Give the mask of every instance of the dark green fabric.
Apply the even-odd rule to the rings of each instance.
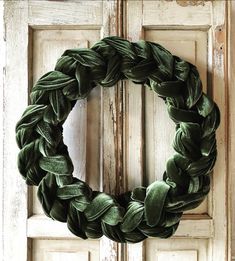
[[[117,242],[138,242],[148,237],[157,237],[164,238],[172,236],[178,227],[183,212],[196,207],[203,201],[210,189],[210,175],[216,160],[216,137],[215,132],[219,125],[220,119],[219,109],[212,99],[202,92],[202,84],[196,67],[171,53],[158,44],[141,40],[136,44],[115,36],[102,39],[89,49],[84,48],[67,50],[58,60],[54,70],[43,75],[33,87],[30,97],[32,102],[25,111],[16,126],[16,137],[19,148],[18,163],[19,170],[28,185],[38,185],[38,197],[47,216],[62,222],[66,222],[72,233],[84,239],[89,238],[98,238],[104,235]],[[154,182],[147,187],[139,187],[120,195],[109,195],[102,192],[94,191],[84,182],[72,176],[73,170],[73,165],[66,146],[63,142],[63,124],[78,99],[84,99],[95,86],[110,87],[123,79],[129,79],[136,83],[143,84],[164,100],[170,117],[176,123],[176,131],[173,143],[175,154],[168,161],[163,176],[163,180]]]

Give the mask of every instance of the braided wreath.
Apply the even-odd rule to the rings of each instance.
[[[210,189],[210,174],[215,163],[217,154],[215,133],[220,121],[220,114],[217,105],[202,90],[202,84],[196,67],[178,57],[173,55],[159,44],[141,40],[136,43],[114,36],[102,39],[89,49],[83,48],[66,50],[58,60],[54,71],[49,72],[42,76],[33,87],[30,97],[32,102],[26,109],[16,126],[16,138],[20,151],[18,157],[18,167],[27,184],[38,186],[38,197],[46,215],[56,220],[67,223],[69,230],[75,235],[84,239],[89,238],[99,238],[103,235],[117,242],[139,242],[148,237],[154,237],[167,238],[174,234],[179,224],[183,211],[195,208],[203,201]],[[110,195],[104,192],[94,191],[83,181],[73,177],[73,165],[68,153],[67,147],[63,142],[63,124],[78,99],[84,99],[95,86],[110,87],[123,79],[129,79],[138,84],[145,84],[165,101],[169,115],[176,125],[176,130],[173,147],[176,152],[167,162],[163,180],[158,180],[146,187],[141,186],[120,195]]]

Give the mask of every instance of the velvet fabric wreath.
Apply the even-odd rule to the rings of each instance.
[[[28,185],[38,186],[38,197],[47,216],[62,222],[66,222],[71,232],[84,239],[89,238],[98,238],[104,235],[117,242],[139,242],[148,237],[154,237],[167,238],[174,234],[179,224],[183,212],[196,207],[203,201],[210,189],[210,175],[216,160],[216,137],[215,133],[220,121],[219,110],[215,102],[202,91],[202,84],[196,67],[188,62],[172,54],[157,43],[145,41],[132,42],[118,37],[107,37],[97,42],[92,48],[82,48],[66,50],[58,60],[54,70],[43,75],[33,87],[30,97],[32,102],[26,109],[16,127],[16,137],[19,148],[18,163],[19,170]],[[175,123],[176,131],[173,143],[175,154],[167,161],[162,180],[156,180],[147,187],[139,187],[120,195],[110,195],[104,192],[94,191],[83,181],[73,177],[73,165],[66,146],[63,141],[63,124],[78,99],[84,99],[95,86],[110,87],[123,79],[128,79],[138,84],[143,84],[164,100],[170,117]]]

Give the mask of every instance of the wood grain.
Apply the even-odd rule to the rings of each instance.
[[[2,214],[3,220],[3,231],[2,238],[4,239],[3,246],[3,260],[27,260],[28,256],[28,241],[26,233],[27,207],[27,188],[24,181],[19,174],[16,162],[18,151],[15,140],[15,125],[26,107],[28,102],[28,97],[27,58],[28,27],[27,24],[27,2],[9,2],[5,3],[4,18],[5,25],[6,57],[5,71],[3,76],[5,79],[4,83],[3,112],[4,117],[3,122],[3,159],[4,161],[2,177],[3,181],[3,204],[4,209]]]
[[[34,215],[29,218],[27,222],[27,233],[28,237],[33,238],[49,238],[56,237],[54,238],[73,239],[78,239],[79,242],[83,239],[79,239],[68,230],[66,224],[60,222],[54,221],[47,217],[41,214],[37,215]],[[195,215],[190,215],[190,214],[182,218],[181,225],[174,236],[174,238],[212,238],[214,233],[213,224],[213,220],[209,216],[205,215],[198,215],[196,218]],[[137,244],[128,244],[129,251],[131,250],[140,251],[142,242]],[[134,260],[134,253],[128,251],[128,260]],[[107,251],[114,251],[110,247]],[[137,259],[137,254],[135,256]],[[110,243],[106,241],[106,243]],[[140,252],[137,253],[140,254]]]
[[[3,90],[4,83],[4,79],[5,63],[6,63],[5,58],[5,47],[6,49],[4,38],[5,40],[4,15],[4,6],[3,2],[0,2],[0,51],[0,55],[1,59],[0,60],[0,71],[1,69],[0,78],[0,86]],[[0,159],[1,157],[0,166],[0,171],[3,175],[3,167],[4,163],[3,158],[4,160],[3,147],[3,122],[4,118],[2,112],[0,115]],[[1,213],[3,213],[4,209],[4,204],[3,200],[4,198],[3,181],[3,176],[2,174],[0,181],[0,193],[1,197],[0,204],[0,213]],[[4,110],[3,105],[3,93],[1,90],[0,95],[0,108],[1,112],[5,111]],[[0,230],[0,234],[3,235],[3,215],[1,214],[0,217],[0,222],[1,226]],[[0,247],[0,252],[3,253],[3,244],[1,244]]]
[[[196,210],[189,212],[195,214],[195,219],[199,218],[202,213],[208,213],[213,220],[213,235],[207,242],[207,260],[228,260],[227,250],[228,246],[227,242],[228,238],[227,229],[227,166],[227,124],[226,119],[227,115],[226,80],[226,1],[207,1],[203,5],[187,6],[182,7],[174,1],[139,1],[131,10],[132,4],[130,0],[127,9],[126,28],[127,26],[127,38],[139,39],[142,38],[161,43],[182,57],[186,58],[196,64],[199,69],[202,78],[204,91],[206,91],[213,96],[221,110],[222,122],[218,132],[218,149],[219,153],[218,160],[213,175],[212,189],[207,202],[206,201]],[[164,105],[148,90],[146,89],[142,107],[145,111],[145,160],[145,173],[144,180],[147,185],[154,180],[161,178],[164,167],[163,163],[171,154],[169,142],[173,129],[169,122],[167,115],[163,113]],[[154,244],[148,244],[149,240],[146,240],[146,244],[142,246],[143,251],[147,259],[155,248]],[[193,234],[193,230],[201,229],[196,225],[195,229],[189,228],[188,237]],[[159,121],[162,127],[162,132],[156,133]],[[182,250],[187,248],[190,241],[181,246]],[[150,239],[157,245],[160,241],[156,239]],[[202,251],[202,245],[199,243],[197,251]],[[137,104],[142,94],[135,98]],[[194,12],[193,16],[189,19],[192,11]],[[181,229],[182,222],[178,229]],[[167,241],[170,245],[171,240]],[[198,259],[202,258],[200,254]],[[136,20],[138,15],[138,23]]]
[[[228,191],[231,191],[228,195],[228,207],[229,225],[228,230],[230,234],[229,243],[228,253],[228,257],[232,256],[232,260],[235,260],[235,207],[234,209],[235,201],[235,191],[234,187],[235,183],[235,163],[234,165],[235,159],[235,137],[234,133],[235,127],[235,110],[234,106],[235,98],[235,70],[234,72],[235,64],[235,53],[234,49],[235,43],[235,4],[234,0],[229,2],[228,11],[229,22],[228,25],[228,52],[227,50],[228,58],[228,116],[229,114],[228,121],[228,127],[229,125],[228,134],[228,169],[229,173],[228,182]]]
[[[3,217],[4,260],[43,260],[51,260],[66,257],[78,257],[86,260],[115,261],[128,260],[139,261],[171,258],[174,253],[176,258],[186,258],[191,254],[200,261],[231,261],[230,254],[235,253],[234,246],[231,251],[230,229],[235,243],[235,229],[231,224],[234,220],[234,171],[235,149],[234,122],[235,112],[233,104],[235,99],[234,88],[234,68],[235,54],[233,50],[235,39],[234,25],[235,10],[234,1],[205,1],[201,4],[191,6],[187,3],[182,6],[176,1],[129,0],[97,1],[30,1],[5,1],[4,6],[5,37],[6,51],[4,69],[0,79],[3,84],[3,150],[2,201]],[[207,201],[197,210],[184,215],[179,227],[173,238],[165,240],[149,239],[143,243],[122,245],[106,239],[84,241],[75,237],[63,223],[55,222],[45,217],[37,200],[35,190],[33,195],[19,175],[15,161],[18,151],[15,142],[15,124],[28,103],[28,93],[33,82],[43,73],[53,66],[62,49],[77,46],[90,46],[100,38],[109,35],[123,36],[132,41],[143,39],[162,42],[168,48],[197,64],[203,81],[204,88],[215,100],[221,109],[221,124],[217,134],[219,155],[213,175],[212,189]],[[87,181],[94,189],[116,194],[143,184],[147,185],[155,179],[161,178],[164,167],[163,161],[171,154],[169,140],[173,131],[159,99],[139,85],[125,81],[112,88],[95,88],[88,99],[78,102],[65,126],[65,139],[75,166],[74,175]],[[160,121],[163,127],[161,134],[155,131]],[[226,10],[230,11],[230,22],[228,27]],[[233,220],[228,218],[233,212]]]
[[[101,176],[101,190],[113,194],[117,194],[123,191],[123,181],[122,158],[122,101],[121,97],[122,91],[122,84],[118,83],[117,85],[111,88],[102,88],[101,95],[101,109],[100,113],[101,123],[101,141],[100,145],[101,161],[101,166],[100,170]],[[103,25],[101,38],[110,35],[116,35],[121,36],[122,32],[121,21],[122,14],[121,1],[117,0],[112,1],[103,1]],[[123,251],[123,245],[112,241],[103,236],[100,242],[100,261],[118,261],[122,257],[118,254]]]
[[[210,247],[212,250],[212,261],[228,260],[228,229],[227,188],[228,175],[227,162],[227,147],[228,143],[227,136],[227,119],[228,115],[227,106],[227,57],[226,59],[227,51],[227,37],[226,29],[227,23],[226,19],[227,15],[226,10],[226,1],[215,1],[213,4],[212,36],[213,42],[213,59],[212,80],[212,87],[211,92],[213,98],[220,108],[221,118],[221,123],[216,135],[217,135],[218,157],[213,173],[213,179],[212,184],[213,196],[212,215],[214,222],[214,236],[210,243],[209,249]]]

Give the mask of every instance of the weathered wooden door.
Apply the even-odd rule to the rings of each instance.
[[[164,260],[173,261],[223,261],[228,260],[228,252],[226,168],[226,44],[226,1],[180,0],[151,1],[147,0],[105,1],[29,1],[6,1],[4,4],[6,64],[4,74],[4,209],[3,217],[4,261],[23,261],[96,260],[119,261],[123,260],[144,261]],[[36,196],[36,188],[27,187],[18,172],[16,165],[17,149],[15,141],[15,125],[28,103],[28,94],[33,84],[40,76],[54,67],[56,60],[65,49],[77,47],[90,47],[97,41],[107,35],[120,35],[132,41],[143,39],[160,43],[173,53],[193,63],[198,67],[202,80],[204,90],[212,96],[220,107],[222,121],[217,135],[219,156],[214,171],[211,192],[203,204],[195,210],[185,214],[174,237],[169,239],[149,239],[137,244],[116,244],[105,238],[98,240],[86,240],[78,239],[70,233],[65,224],[53,221],[45,217]],[[65,124],[65,140],[75,167],[74,175],[88,182],[93,189],[102,190],[113,193],[118,193],[142,184],[146,185],[157,179],[161,179],[165,166],[166,159],[172,154],[171,143],[174,133],[174,125],[169,119],[163,102],[152,92],[139,85],[125,81],[112,88],[95,88],[86,100],[78,101]]]

